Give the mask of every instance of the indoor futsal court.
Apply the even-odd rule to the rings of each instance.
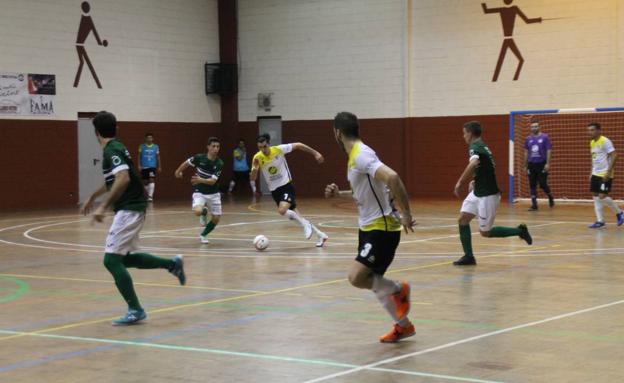
[[[577,1],[495,0],[0,0],[3,33],[0,50],[0,383],[155,382],[329,382],[616,383],[624,381],[624,161],[624,129],[623,0]]]

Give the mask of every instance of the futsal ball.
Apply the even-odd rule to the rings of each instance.
[[[265,250],[269,245],[269,240],[266,236],[262,235],[259,235],[254,238],[253,243],[256,250],[261,251]]]

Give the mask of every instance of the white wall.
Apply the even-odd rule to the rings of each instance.
[[[239,104],[241,120],[249,121],[266,114],[280,115],[285,119],[330,119],[337,110],[350,110],[364,118],[496,114],[505,114],[512,110],[542,108],[562,108],[624,105],[624,0],[598,0],[589,2],[580,0],[514,0],[515,4],[529,17],[558,18],[538,24],[525,24],[520,18],[516,19],[514,39],[526,61],[518,81],[512,81],[517,61],[509,50],[498,81],[491,81],[503,39],[501,20],[498,14],[484,14],[478,0],[239,0],[239,25],[241,70]],[[261,92],[273,92],[275,108],[269,114],[257,108],[257,94]],[[489,7],[504,7],[503,0],[486,0]],[[411,21],[406,13],[411,3]]]
[[[121,121],[220,122],[220,102],[218,97],[205,96],[203,64],[207,61],[219,62],[217,0],[90,0],[91,15],[99,35],[110,43],[107,48],[98,46],[92,34],[87,40],[85,46],[104,89],[98,89],[86,65],[78,88],[72,87],[78,64],[75,42],[82,13],[80,0],[1,0],[0,23],[3,27],[0,42],[0,72],[51,73],[57,76],[56,116],[44,118],[63,119],[75,119],[78,111],[96,111],[104,109],[114,112]]]
[[[285,119],[331,119],[339,110],[349,110],[363,117],[390,117],[402,115],[405,109],[404,100],[405,2],[401,0],[239,0],[240,77],[239,86],[239,116],[242,121],[256,120],[259,115],[280,115]],[[274,109],[269,113],[257,108],[257,93],[273,93]]]

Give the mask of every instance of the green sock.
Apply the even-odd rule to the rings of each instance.
[[[142,269],[155,269],[159,268],[170,269],[174,267],[174,262],[170,259],[162,258],[154,256],[150,254],[144,253],[132,253],[123,257],[123,262],[124,266]]]
[[[132,279],[123,262],[123,256],[117,254],[105,253],[104,261],[104,265],[112,275],[114,277],[115,283],[119,291],[127,303],[129,308],[135,310],[143,310],[133,287]]]
[[[493,227],[490,232],[490,237],[504,237],[519,236],[521,232],[522,231],[518,228],[514,227]]]
[[[211,221],[204,227],[206,228],[202,231],[201,235],[204,236],[208,235],[211,231],[213,231],[216,226],[216,224],[212,221]]]
[[[472,237],[471,232],[470,225],[459,225],[460,240],[462,244],[463,249],[466,256],[473,257],[473,253],[472,249],[471,238]]]
[[[208,209],[204,207],[201,212],[202,217],[203,216],[206,216],[208,212]]]

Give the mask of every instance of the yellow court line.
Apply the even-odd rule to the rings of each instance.
[[[234,289],[219,288],[203,286],[184,285],[186,286],[171,284],[147,283],[145,282],[134,282],[134,285],[138,285],[154,287],[183,288],[217,291],[223,291],[245,293],[257,293],[263,291],[256,290]],[[18,278],[31,279],[59,280],[64,281],[87,282],[102,283],[106,283],[110,284],[115,282],[111,280],[88,279],[80,278],[59,277],[40,275],[5,274],[0,274],[0,276],[5,276]]]
[[[272,295],[304,289],[317,287],[344,282],[348,282],[346,278],[302,285],[293,287],[249,294],[226,298],[196,302],[187,304],[179,305],[152,310],[151,313],[157,313],[168,312],[182,309],[234,301],[263,296]],[[93,324],[108,322],[118,318],[117,316],[108,318],[86,321],[82,321],[66,325],[43,329],[0,338],[1,341],[27,336],[32,334],[52,332]],[[442,262],[393,270],[387,273],[394,273],[417,270],[452,264],[452,260],[448,262]],[[506,255],[502,253],[482,256],[479,258],[489,258]]]

